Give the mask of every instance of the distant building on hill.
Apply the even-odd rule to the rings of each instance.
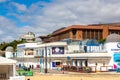
[[[32,32],[27,32],[27,33],[19,37],[21,39],[19,40],[24,40],[26,42],[34,42],[35,38],[35,34]]]

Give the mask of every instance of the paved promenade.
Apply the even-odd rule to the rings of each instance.
[[[48,72],[47,74],[43,73],[40,73],[39,70],[35,70],[37,71],[34,71],[34,76],[30,77],[29,76],[25,78],[27,79],[25,80],[120,80],[120,73],[112,72],[103,72],[89,73],[85,73],[71,72],[66,72],[65,70],[64,75],[62,71],[53,70],[49,71]]]

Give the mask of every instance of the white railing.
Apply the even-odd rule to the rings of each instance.
[[[10,79],[8,80],[25,80],[25,76],[13,76],[15,77],[10,77]]]

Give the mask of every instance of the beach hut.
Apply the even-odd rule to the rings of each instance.
[[[13,77],[16,76],[15,72],[16,74],[16,70],[15,66],[17,65],[15,65],[17,61],[10,59],[5,58],[0,56],[0,79],[2,79],[7,80],[11,78],[9,77]]]

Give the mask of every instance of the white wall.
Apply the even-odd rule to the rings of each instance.
[[[5,54],[6,58],[10,58],[13,57],[13,52],[6,52]]]
[[[79,51],[80,49],[79,50],[79,45],[68,45],[68,52],[74,52],[75,50]]]
[[[119,53],[120,52],[120,48],[118,47],[119,43],[120,42],[108,42],[110,43],[106,43],[105,46],[106,49],[109,54],[110,54],[111,58],[109,65],[112,65],[116,63],[113,61],[113,57],[114,53],[117,53],[115,52]]]
[[[1,74],[5,73],[7,77],[8,79],[9,77],[8,73],[9,69],[8,71],[8,66],[6,65],[0,65],[0,73],[3,73]]]

